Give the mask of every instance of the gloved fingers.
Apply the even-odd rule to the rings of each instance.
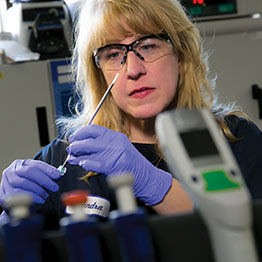
[[[10,193],[8,194],[14,193],[18,190],[20,189],[26,191],[26,192],[30,192],[38,195],[44,199],[45,199],[49,196],[47,192],[42,187],[35,183],[27,179],[26,179],[19,177],[12,181],[9,181],[9,177],[6,177],[5,179],[7,183],[6,182],[6,186],[5,191]]]
[[[30,181],[34,183],[51,191],[55,192],[59,189],[58,185],[54,182],[51,175],[43,169],[43,166],[51,167],[47,163],[46,165],[42,165],[43,161],[29,160],[16,160],[11,166],[3,171],[3,178],[6,177],[8,181],[6,183],[12,186],[15,185],[18,187],[17,183],[19,183],[22,181]],[[56,168],[51,168],[51,169],[54,173],[58,172],[60,177],[60,174],[58,170],[55,172],[52,170]],[[7,185],[4,182],[3,185]],[[52,177],[57,177],[56,175]],[[22,180],[20,179],[18,178],[22,178]]]
[[[58,169],[53,166],[50,165],[42,161],[38,160],[26,159],[27,160],[23,160],[22,165],[23,166],[33,167],[39,170],[43,173],[44,173],[49,177],[52,179],[56,180],[62,177]]]
[[[80,166],[87,171],[91,171],[99,173],[106,173],[106,169],[107,169],[105,164],[103,161],[97,160],[88,159],[86,156],[82,156],[74,157],[73,156],[69,158],[69,163],[73,165],[78,165]]]
[[[92,124],[93,125],[88,125],[84,127],[83,127],[77,131],[72,135],[69,138],[69,142],[71,143],[78,140],[81,140],[89,138],[96,138],[100,136],[103,136],[107,129],[101,126],[96,125]]]
[[[22,178],[27,181],[31,181],[36,184],[37,184],[42,187],[53,192],[54,192],[58,191],[59,187],[56,182],[54,182],[51,178],[46,175],[46,173],[39,170],[37,171],[39,172],[35,172],[35,170],[29,167],[24,167],[24,168],[17,171],[17,176],[13,178],[10,182],[12,184],[16,183],[16,181],[17,181],[21,182],[18,179],[18,177]]]
[[[72,143],[67,147],[67,151],[69,155],[79,156],[80,155],[87,155],[99,152],[102,152],[105,148],[106,144],[101,143],[101,142],[91,138],[92,139],[87,139],[80,141],[76,141]]]

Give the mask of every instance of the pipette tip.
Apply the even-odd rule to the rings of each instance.
[[[87,125],[92,124],[92,123],[96,115],[103,103],[109,93],[111,89],[114,85],[116,81],[119,76],[119,73],[117,73],[114,78],[112,82],[108,88],[107,89],[104,95],[98,105],[89,123],[87,123],[89,124]],[[69,158],[69,156],[67,156],[67,157],[63,164],[61,165],[57,168],[61,175],[62,176],[66,173],[67,169],[65,166]]]

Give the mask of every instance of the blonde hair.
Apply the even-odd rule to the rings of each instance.
[[[121,37],[126,36],[130,33],[123,24],[126,24],[132,31],[142,35],[165,33],[169,35],[179,60],[180,76],[176,94],[171,104],[169,109],[186,107],[191,108],[209,108],[214,114],[222,129],[229,137],[233,138],[224,121],[224,116],[230,114],[242,114],[232,105],[218,105],[213,95],[213,90],[215,86],[215,79],[209,79],[209,72],[207,60],[207,55],[203,52],[200,35],[198,30],[188,17],[186,12],[181,4],[176,0],[82,0],[79,5],[79,10],[78,19],[75,30],[76,40],[74,50],[72,63],[73,67],[73,75],[76,82],[76,91],[79,95],[81,99],[81,112],[77,115],[69,119],[61,119],[57,122],[67,134],[87,124],[90,117],[107,88],[107,84],[101,70],[96,67],[93,61],[93,51],[111,41]],[[114,130],[123,132],[129,137],[129,128],[125,113],[119,109],[110,93],[103,105],[95,118],[94,123]]]

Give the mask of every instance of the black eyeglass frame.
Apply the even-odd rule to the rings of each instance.
[[[109,44],[101,47],[93,51],[93,61],[97,68],[98,67],[100,70],[101,68],[99,61],[97,59],[99,52],[104,49],[109,47],[114,46],[125,47],[126,49],[126,51],[123,58],[121,62],[122,66],[126,61],[127,57],[127,53],[130,51],[133,51],[136,55],[138,57],[142,60],[144,60],[144,57],[137,52],[137,51],[133,49],[133,46],[137,43],[145,39],[150,38],[160,38],[164,39],[168,41],[172,44],[172,42],[168,34],[163,34],[155,35],[157,34],[153,34],[151,35],[145,36],[136,40],[129,44],[117,44],[119,43],[113,44]]]

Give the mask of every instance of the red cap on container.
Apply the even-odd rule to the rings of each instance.
[[[62,194],[61,199],[64,205],[67,206],[72,206],[81,204],[85,204],[87,202],[88,196],[88,191],[82,190],[74,190],[76,191],[72,191]]]

